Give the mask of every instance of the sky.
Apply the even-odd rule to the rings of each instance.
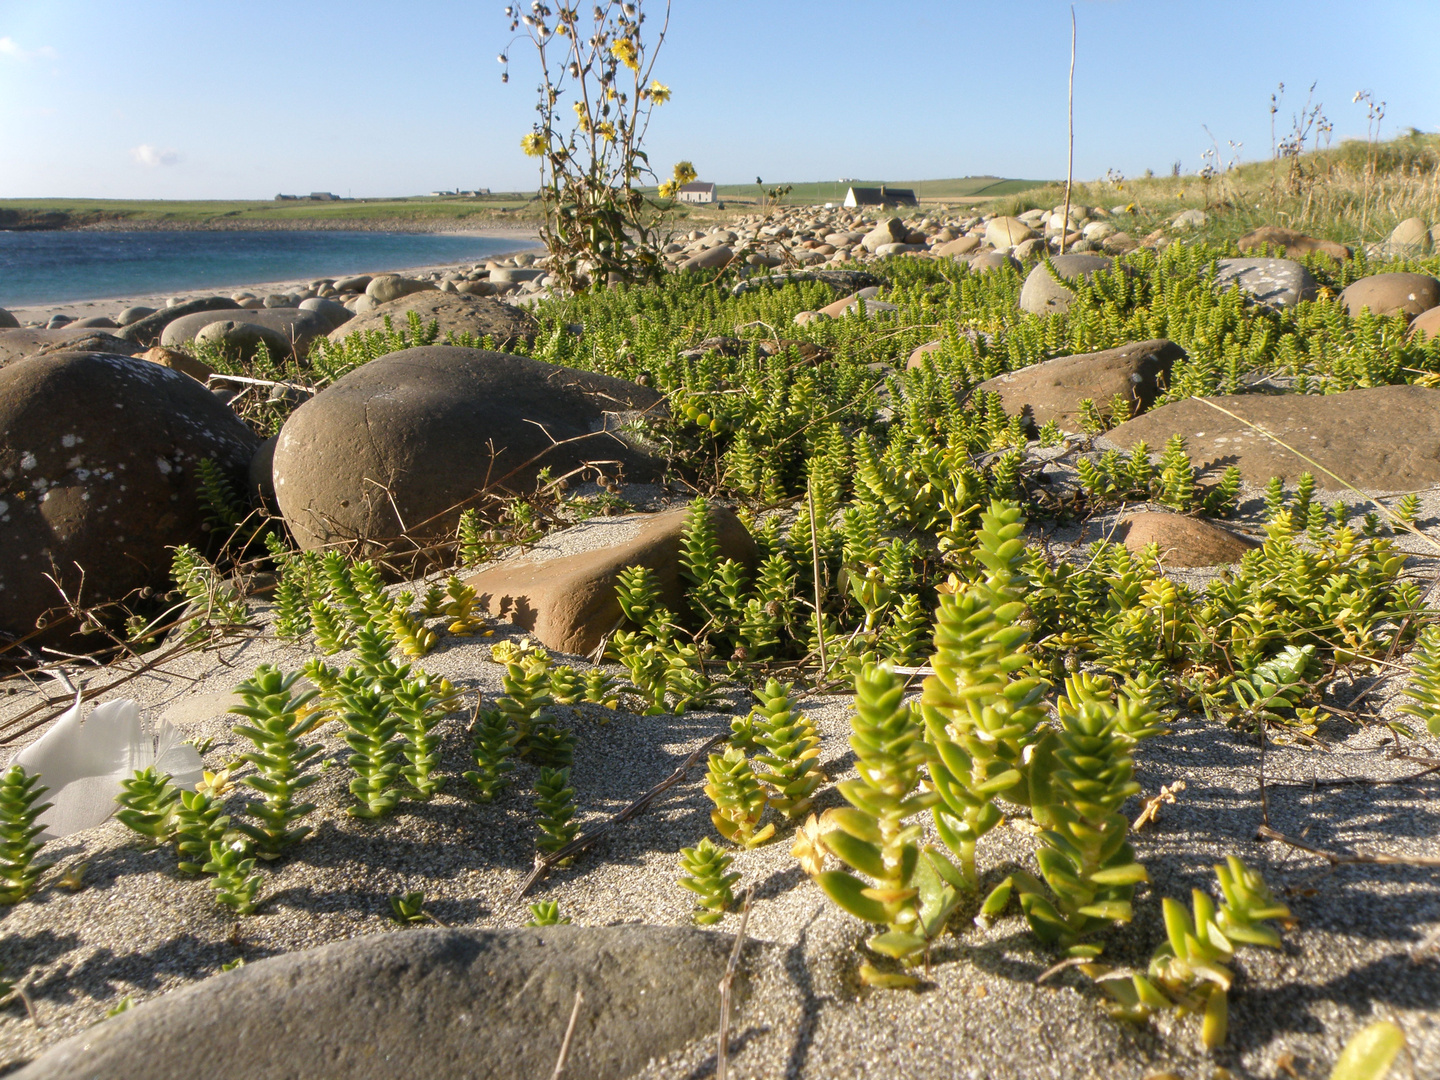
[[[303,0],[0,0],[0,197],[250,198],[323,190],[356,197],[422,194],[438,188],[534,189],[535,167],[518,146],[534,115],[538,70],[528,43],[511,43],[502,3],[466,0],[308,2]],[[662,174],[678,159],[693,160],[701,178],[722,183],[864,179],[913,180],[979,175],[1047,179],[1064,177],[1071,4],[1057,0],[674,0],[670,29],[654,73],[674,94],[656,113],[645,148]],[[1213,139],[1224,161],[1270,159],[1270,96],[1284,83],[1276,127],[1284,135],[1311,88],[1340,138],[1366,136],[1366,107],[1351,100],[1361,90],[1386,103],[1382,134],[1440,130],[1440,86],[1433,50],[1440,33],[1440,0],[1078,0],[1075,84],[1075,176],[1198,170]],[[511,79],[502,85],[496,55],[509,48]],[[664,2],[644,0],[655,27]]]

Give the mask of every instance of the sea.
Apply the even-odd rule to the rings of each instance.
[[[387,271],[470,261],[530,246],[523,237],[490,237],[448,233],[317,230],[61,231],[0,231],[0,308],[233,287],[258,283]]]

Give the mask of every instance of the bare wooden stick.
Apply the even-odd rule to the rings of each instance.
[[[1076,56],[1076,17],[1073,3],[1071,9],[1072,32],[1068,92],[1068,140],[1067,175],[1063,216],[1060,233],[1059,253],[1064,255],[1070,217],[1071,193],[1073,180],[1074,122],[1073,110],[1074,92],[1074,76]]]
[[[517,902],[558,863],[587,849],[608,833],[614,826],[637,816],[646,809],[655,798],[684,779],[687,772],[700,758],[729,737],[727,730],[715,736],[695,751],[669,776],[592,831],[581,836],[555,852],[545,856],[537,856],[531,871],[509,899],[511,903]]]
[[[1256,830],[1260,838],[1277,840],[1289,846],[1324,859],[1333,866],[1352,865],[1398,865],[1422,867],[1440,867],[1440,858],[1400,856],[1383,853],[1358,853],[1350,855],[1336,853],[1317,848],[1285,835],[1263,824]]]
[[[812,566],[815,604],[816,631],[818,643],[821,681],[825,679],[828,669],[825,646],[824,624],[818,543],[818,534],[812,480],[807,486],[807,499],[812,546]]]
[[[577,988],[572,1010],[554,1070],[551,1075],[551,1080],[559,1080],[567,1060],[580,1009],[584,999],[582,990]]]
[[[728,1080],[728,1052],[732,986],[746,933],[753,900],[754,885],[747,889],[743,908],[741,922],[724,975],[718,984],[721,996],[721,1011],[716,1074],[716,1080]]]

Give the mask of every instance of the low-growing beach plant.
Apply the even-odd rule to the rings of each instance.
[[[758,779],[770,788],[769,805],[793,822],[809,812],[814,794],[825,778],[818,764],[820,739],[812,724],[799,710],[793,697],[793,686],[771,679],[756,695],[757,701],[750,718],[750,736],[756,747],[753,761],[761,768],[756,773]]]
[[[213,841],[210,846],[210,858],[201,868],[204,873],[213,875],[212,887],[217,901],[233,910],[236,915],[245,916],[253,914],[261,878],[255,871],[256,859],[248,854],[247,845],[242,841],[229,842]]]
[[[399,736],[401,718],[393,712],[389,697],[362,676],[353,676],[341,676],[339,717],[345,728],[344,738],[352,752],[346,760],[355,775],[348,787],[356,802],[345,811],[351,816],[368,819],[384,816],[394,811],[402,796],[399,780],[401,773],[404,742]]]
[[[571,665],[558,665],[549,671],[548,694],[556,704],[568,706],[573,705],[582,699],[584,692],[584,677]]]
[[[187,544],[175,547],[170,575],[194,614],[187,625],[187,635],[193,639],[202,639],[219,627],[227,625],[248,625],[249,619],[248,609],[234,587],[224,582],[215,568],[195,549]]]
[[[428,678],[410,678],[394,690],[392,697],[392,710],[399,723],[399,732],[405,741],[402,753],[407,762],[399,770],[413,798],[429,800],[444,786],[445,777],[434,772],[440,761],[439,740],[434,730],[444,717],[447,703],[438,698]]]
[[[183,791],[179,792],[180,804],[174,811],[174,827],[173,834],[179,858],[178,868],[183,874],[199,874],[210,855],[210,845],[225,838],[230,826],[230,817],[224,813],[223,804],[206,791]]]
[[[1209,894],[1199,889],[1192,890],[1191,909],[1168,897],[1162,900],[1167,939],[1155,952],[1145,974],[1116,972],[1101,964],[1083,965],[1083,970],[1098,981],[1112,1000],[1111,1013],[1121,1018],[1140,1023],[1162,1010],[1176,1010],[1179,1015],[1195,1014],[1201,1016],[1201,1045],[1211,1051],[1223,1045],[1228,1031],[1228,999],[1234,976],[1228,965],[1240,944],[1275,949],[1281,944],[1278,932],[1264,923],[1270,920],[1285,922],[1291,919],[1290,909],[1275,899],[1259,874],[1231,855],[1225,863],[1214,867],[1223,899],[1218,906]]]
[[[233,826],[254,842],[258,856],[272,860],[310,833],[310,827],[295,824],[315,808],[313,803],[297,803],[296,798],[319,778],[315,771],[306,772],[307,763],[322,750],[320,744],[302,744],[301,740],[317,726],[322,715],[309,707],[319,692],[314,689],[294,692],[300,673],[285,674],[272,665],[259,665],[251,678],[238,685],[235,692],[243,702],[229,710],[247,719],[249,724],[237,724],[233,730],[255,747],[240,758],[255,767],[256,773],[241,780],[263,797],[246,803],[245,812],[259,822],[236,821]]]
[[[561,913],[559,903],[555,901],[539,901],[528,906],[531,918],[523,925],[530,927],[540,927],[571,924],[573,919]]]
[[[443,614],[451,620],[447,628],[449,633],[459,636],[470,636],[484,630],[484,620],[474,612],[477,599],[474,588],[465,584],[457,577],[452,576],[447,579],[446,592],[448,599],[443,609]]]
[[[461,510],[457,525],[457,560],[462,567],[472,568],[480,565],[489,559],[489,549],[483,537],[477,511],[472,507]]]
[[[1398,706],[1399,712],[1419,719],[1431,735],[1440,736],[1440,626],[1430,625],[1421,633],[1412,652],[1412,670],[1410,680],[1404,691],[1405,700]]]
[[[410,615],[403,605],[396,604],[390,611],[385,628],[402,654],[408,657],[417,658],[427,655],[437,642],[438,636],[434,631],[427,629],[421,621]]]
[[[613,710],[618,706],[618,692],[621,686],[620,681],[601,668],[593,668],[584,673],[584,686],[582,698],[585,702],[600,705]]]
[[[464,773],[464,778],[474,786],[477,800],[484,803],[492,802],[509,784],[509,773],[515,768],[511,758],[514,753],[517,734],[507,715],[499,709],[480,709],[471,728],[472,752],[475,768]]]
[[[728,747],[724,753],[709,755],[708,780],[704,790],[715,806],[711,813],[712,823],[723,838],[748,849],[764,844],[775,836],[774,822],[759,827],[769,801],[767,794],[757,778],[744,751],[737,747]]]
[[[425,897],[422,891],[413,891],[388,898],[393,920],[403,925],[410,925],[427,921],[431,917],[424,911]]]
[[[39,775],[29,775],[20,765],[11,765],[0,774],[0,905],[13,905],[24,899],[34,891],[40,877],[49,864],[36,861],[35,857],[43,845],[34,839],[44,830],[37,822],[41,814],[52,805],[38,801],[49,789],[39,785]]]
[[[535,795],[535,809],[540,836],[536,845],[541,851],[552,854],[562,849],[578,835],[578,823],[574,820],[576,809],[573,788],[569,786],[570,768],[551,769],[542,767],[536,784]]]
[[[734,858],[716,846],[706,836],[695,848],[681,848],[681,863],[684,873],[679,880],[680,885],[696,894],[698,905],[693,917],[698,925],[710,925],[719,921],[734,904],[733,886],[741,877],[740,873],[729,871]]]
[[[132,830],[156,844],[167,841],[174,835],[175,815],[181,792],[172,782],[169,775],[157,773],[153,766],[135,772],[132,777],[120,781],[121,792],[114,798],[119,807],[114,816]]]
[[[850,806],[827,811],[826,819],[833,826],[819,841],[850,869],[819,871],[814,878],[832,901],[861,920],[887,927],[867,940],[869,949],[911,967],[927,954],[931,942],[942,932],[966,882],[943,854],[922,845],[922,827],[912,819],[937,805],[940,797],[933,788],[921,789],[923,770],[932,755],[925,741],[925,726],[914,707],[904,701],[905,682],[885,666],[866,665],[855,679],[856,696],[850,743],[856,755],[858,778],[836,785]],[[868,960],[861,964],[860,979],[869,986],[912,987],[918,980],[909,974],[880,971]]]

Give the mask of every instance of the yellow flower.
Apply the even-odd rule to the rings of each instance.
[[[529,156],[540,156],[545,153],[547,146],[545,137],[537,132],[533,132],[523,137],[521,143],[522,150]]]
[[[648,89],[648,96],[657,104],[662,104],[666,102],[670,99],[671,93],[670,88],[653,80]]]
[[[611,54],[632,71],[639,72],[639,65],[638,54],[634,42],[627,38],[620,38],[611,45]]]
[[[203,770],[203,778],[196,786],[197,792],[206,793],[217,798],[223,796],[232,786],[230,782],[231,771],[228,766],[217,772]]]
[[[659,197],[667,199],[673,198],[678,190],[678,185],[673,181],[668,181],[661,184],[658,190]]]
[[[814,876],[824,870],[828,851],[823,839],[824,834],[836,827],[824,817],[817,819],[816,815],[812,813],[804,824],[797,828],[791,853],[800,862],[802,869],[807,875]]]
[[[608,121],[604,121],[596,125],[596,133],[610,141],[614,141],[616,134],[613,124]]]

